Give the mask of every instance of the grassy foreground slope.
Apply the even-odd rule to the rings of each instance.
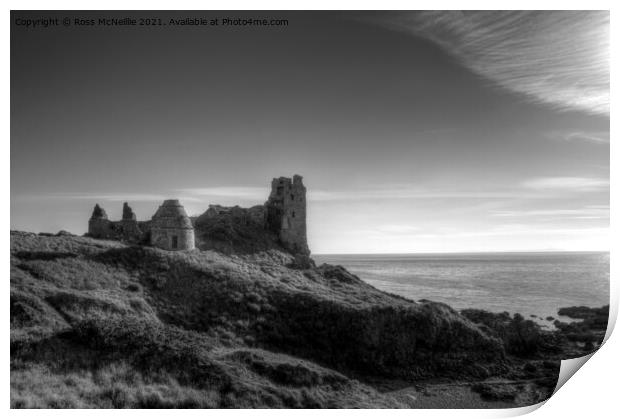
[[[403,407],[398,401],[348,377],[380,376],[410,379],[445,376],[484,377],[504,359],[503,345],[446,305],[431,303],[419,304],[378,291],[340,267],[324,265],[315,269],[293,269],[293,257],[277,250],[241,255],[226,255],[212,251],[172,252],[74,236],[53,236],[11,232],[11,403],[13,407]]]

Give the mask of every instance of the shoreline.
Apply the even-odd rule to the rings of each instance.
[[[518,313],[554,331],[554,321],[571,322],[570,318],[558,315],[558,310],[564,307],[584,305],[591,307],[599,307],[609,303],[609,252],[574,252],[516,253],[490,252],[473,254],[409,254],[397,256],[381,254],[369,255],[312,255],[318,263],[341,264],[369,285],[391,294],[399,295],[414,301],[428,300],[447,304],[458,311],[474,307],[497,313],[507,311],[512,315]]]
[[[574,321],[568,322],[555,321],[555,330],[551,331],[543,330],[530,320],[517,313],[511,317],[506,313],[491,313],[483,310],[469,309],[461,310],[461,314],[503,339],[507,354],[507,370],[505,374],[481,380],[467,381],[454,381],[431,379],[418,382],[411,386],[387,392],[419,408],[447,408],[457,406],[461,408],[495,408],[522,407],[542,402],[551,396],[557,384],[560,360],[581,357],[597,351],[603,341],[606,331],[609,313],[609,305],[599,307],[574,306],[560,308],[557,312]],[[513,345],[524,345],[520,348],[511,347],[511,328],[524,342],[513,341]]]

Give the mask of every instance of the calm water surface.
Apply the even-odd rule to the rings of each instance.
[[[538,323],[549,324],[543,320],[548,316],[568,320],[557,316],[557,310],[561,307],[577,305],[598,306],[609,304],[609,252],[543,252],[536,253],[436,254],[392,255],[324,255],[312,256],[317,263],[340,264],[376,288],[416,300],[425,299],[447,303],[456,309],[479,308],[495,312],[519,312],[525,316],[536,315]]]

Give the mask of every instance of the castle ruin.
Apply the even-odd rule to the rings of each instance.
[[[121,221],[110,221],[104,209],[96,204],[90,219],[89,224],[88,235],[95,238],[120,240],[128,242],[141,243],[148,239],[149,222],[138,222],[135,215],[126,201],[123,205],[123,215]]]
[[[177,199],[165,200],[152,218],[151,223],[150,241],[153,246],[168,250],[192,250],[195,246],[194,229],[191,220],[187,215],[184,208]]]
[[[265,224],[267,229],[279,235],[280,240],[285,248],[289,249],[292,253],[297,254],[309,255],[310,253],[307,243],[306,230],[306,189],[302,182],[302,177],[294,174],[293,179],[282,177],[272,180],[272,189],[268,200],[265,204],[266,212]]]
[[[212,205],[199,217],[191,220],[178,200],[174,199],[164,201],[150,221],[138,221],[135,214],[126,202],[123,206],[123,215],[121,221],[110,221],[104,209],[96,204],[89,222],[89,227],[87,235],[94,238],[118,240],[135,244],[149,245],[167,250],[193,250],[196,246],[195,227],[216,221],[222,223],[225,229],[230,229],[232,225],[242,225],[247,229],[259,230],[276,238],[280,246],[295,255],[307,256],[311,253],[307,245],[306,228],[306,189],[299,174],[291,178],[282,177],[272,179],[271,192],[265,204],[247,208]],[[220,239],[221,230],[213,230],[213,240]],[[200,241],[203,247],[212,238],[202,236]]]

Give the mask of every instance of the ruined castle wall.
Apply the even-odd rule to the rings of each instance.
[[[91,218],[89,221],[88,234],[90,237],[104,239],[114,239],[116,235],[112,227],[112,222],[106,219],[96,218]]]
[[[266,227],[270,230],[278,234],[283,246],[293,253],[303,254],[308,255],[310,252],[307,244],[306,221],[306,189],[303,184],[301,176],[295,175],[292,179],[283,177],[272,180],[272,190],[269,198],[265,205],[267,213],[266,218]]]
[[[114,223],[116,228],[120,230],[120,234],[125,241],[133,242],[137,243],[143,241],[144,234],[139,227],[138,223],[135,219],[133,220],[123,220]]]
[[[120,221],[113,221],[98,219],[91,219],[89,222],[89,230],[88,235],[94,238],[107,239],[139,243],[143,241],[145,234],[139,227],[137,221],[122,220]]]
[[[143,243],[146,236],[145,231],[141,229],[139,223],[136,219],[135,215],[129,206],[125,202],[123,210],[123,219],[119,221],[110,221],[107,216],[104,210],[97,205],[89,221],[88,236],[95,238],[106,239],[123,241],[133,243]]]

